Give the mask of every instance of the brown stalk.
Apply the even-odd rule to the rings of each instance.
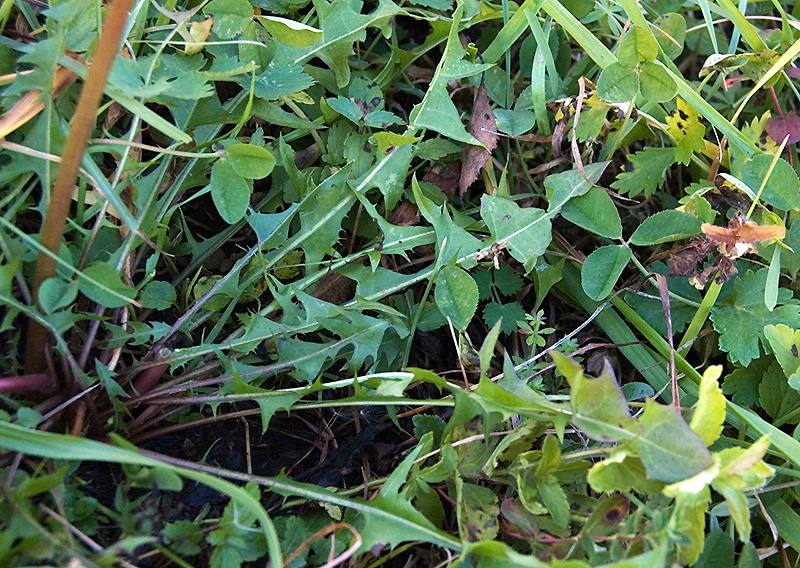
[[[54,255],[58,254],[71,205],[73,189],[76,183],[79,169],[97,113],[112,65],[115,59],[133,0],[112,0],[75,112],[53,188],[41,232],[41,244]],[[29,374],[44,371],[47,342],[47,330],[33,320],[29,320],[26,353],[26,369]],[[54,258],[40,251],[36,264],[33,283],[33,301],[37,304],[39,286],[47,279],[56,276],[56,262]]]

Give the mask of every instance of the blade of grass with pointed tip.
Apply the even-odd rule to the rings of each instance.
[[[487,49],[483,52],[482,56],[485,63],[496,63],[502,55],[506,53],[524,32],[527,26],[526,13],[529,10],[536,14],[541,8],[543,0],[526,0],[515,12],[509,20],[497,34]]]
[[[617,61],[616,56],[590,31],[568,10],[557,0],[544,0],[542,7],[555,21],[559,23],[572,38],[579,43],[586,52],[589,57],[602,68],[604,68]]]

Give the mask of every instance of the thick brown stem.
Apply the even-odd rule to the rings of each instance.
[[[41,244],[54,254],[58,254],[72,200],[72,195],[83,155],[96,119],[96,115],[109,74],[115,58],[133,0],[113,0],[110,6],[72,122],[56,178],[52,190],[41,233]],[[47,347],[47,332],[40,324],[30,319],[28,327],[26,355],[26,372],[31,373],[41,372],[45,365],[44,351]],[[34,305],[38,300],[38,291],[42,282],[56,275],[56,260],[41,251],[36,262],[33,284]]]

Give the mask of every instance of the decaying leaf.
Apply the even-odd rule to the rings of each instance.
[[[766,241],[775,238],[782,238],[787,230],[781,225],[770,225],[760,226],[753,221],[745,218],[738,212],[731,220],[728,228],[721,227],[705,223],[701,224],[701,229],[709,238],[742,251],[745,247],[740,245],[749,245],[756,242]]]
[[[420,219],[420,211],[416,204],[407,200],[403,200],[390,213],[387,220],[393,225],[406,226],[416,225]]]
[[[719,271],[714,281],[721,284],[737,273],[736,262],[738,258],[755,250],[753,243],[784,237],[785,227],[778,225],[768,225],[760,226],[738,213],[730,220],[728,228],[704,223],[701,228],[706,237],[693,237],[689,246],[674,251],[669,257],[670,277],[690,277],[691,282],[700,290]],[[698,266],[716,249],[720,253],[711,265],[698,272]]]
[[[461,174],[459,186],[462,197],[469,187],[478,177],[481,170],[485,167],[491,151],[497,146],[497,138],[498,140],[496,121],[488,98],[485,84],[481,84],[475,96],[469,132],[486,147],[471,145],[464,145]]]
[[[692,237],[689,246],[676,248],[669,258],[670,277],[689,277],[694,275],[697,271],[698,266],[716,247],[716,243],[701,237]]]
[[[460,161],[456,160],[443,165],[438,164],[423,177],[422,181],[430,183],[438,187],[451,201],[455,193],[457,187],[458,187],[462,166]]]
[[[42,92],[38,90],[32,90],[24,95],[19,101],[0,118],[0,139],[4,138],[9,134],[23,125],[44,109],[45,103],[41,97]],[[77,75],[65,67],[59,65],[56,71],[53,87],[53,98],[57,97],[70,85],[75,81]],[[83,58],[68,50],[67,55],[83,63]]]

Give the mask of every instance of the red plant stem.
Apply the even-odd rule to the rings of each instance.
[[[115,59],[133,0],[112,0],[75,112],[51,195],[41,232],[41,244],[54,254],[58,254],[72,201],[72,194],[89,137],[96,120],[96,115],[111,68]],[[44,327],[30,319],[28,330],[26,354],[26,369],[30,374],[44,370],[45,359],[43,355],[47,345],[47,333]],[[56,261],[41,251],[36,262],[33,285],[34,304],[38,301],[38,289],[46,279],[56,276]]]
[[[0,393],[30,391],[39,391],[49,395],[54,391],[56,386],[51,376],[47,374],[42,373],[40,374],[34,374],[17,376],[0,378]]]

